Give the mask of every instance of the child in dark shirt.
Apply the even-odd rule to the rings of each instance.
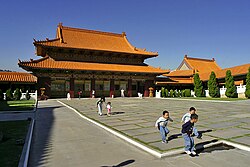
[[[189,155],[196,155],[196,152],[194,150],[194,140],[192,136],[191,136],[193,132],[194,124],[195,123],[198,121],[198,115],[196,114],[191,114],[190,119],[189,121],[182,125],[182,129],[181,132],[185,142],[185,152]]]

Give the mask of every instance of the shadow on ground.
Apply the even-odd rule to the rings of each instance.
[[[180,136],[182,136],[182,134],[180,133],[176,134],[174,134],[168,137],[168,141],[170,141],[176,139]],[[203,135],[205,133],[212,132],[212,130],[210,129],[208,130],[198,131],[199,133]],[[192,136],[194,136],[193,134]]]
[[[135,160],[128,160],[124,161],[116,165],[108,166],[100,166],[103,167],[121,167],[126,166],[135,162]]]
[[[197,154],[204,153],[211,153],[215,151],[223,151],[228,150],[235,149],[235,147],[231,146],[221,143],[222,144],[215,145],[207,148],[201,147],[203,148],[198,148],[196,151]]]
[[[38,108],[36,115],[37,115],[36,123],[35,123],[32,141],[30,155],[28,167],[44,166],[42,165],[46,166],[46,164],[49,160],[49,157],[51,153],[52,147],[53,147],[51,143],[50,144],[50,139],[53,127],[55,117],[54,116],[54,111],[56,108],[60,108],[62,106],[58,106],[54,107],[50,107]]]

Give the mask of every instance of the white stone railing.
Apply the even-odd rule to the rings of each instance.
[[[34,92],[36,93],[29,93],[31,97],[30,99],[38,100],[37,99],[37,91]],[[26,99],[26,95],[25,97],[26,93],[22,93],[20,100],[25,99]],[[6,100],[6,93],[2,93],[4,94],[4,100]],[[14,97],[14,92],[13,95]]]
[[[156,89],[155,94],[156,99],[157,98],[161,98],[161,90],[157,91]]]
[[[245,93],[246,87],[246,85],[239,85],[241,86],[236,86],[237,88],[237,93]]]
[[[236,86],[238,95],[238,97],[244,97],[244,94],[246,89],[246,85],[239,85],[241,86]],[[222,97],[226,97],[225,92],[226,92],[226,88],[223,86],[224,87],[220,88],[220,96]],[[205,95],[206,97],[210,97],[209,94],[209,90],[205,90]]]

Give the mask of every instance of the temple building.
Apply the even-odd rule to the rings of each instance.
[[[194,88],[194,82],[193,77],[195,73],[198,73],[204,85],[203,85],[207,90],[207,83],[210,77],[211,71],[215,72],[218,84],[221,87],[225,86],[225,82],[226,72],[227,70],[231,70],[232,76],[234,77],[235,85],[237,86],[246,84],[246,76],[248,72],[248,68],[250,67],[250,64],[245,64],[238,66],[227,68],[222,69],[216,62],[214,58],[210,59],[205,59],[189,57],[185,54],[183,61],[182,61],[177,69],[167,74],[163,74],[163,75],[157,77],[156,82],[156,86],[158,90],[162,87],[166,87],[167,89],[171,89],[175,90],[176,89],[180,90],[185,89],[189,89],[193,90]]]
[[[198,74],[205,73],[209,73],[209,76],[212,71],[214,71],[221,70],[220,66],[218,66],[214,58],[212,59],[205,59],[189,57],[185,54],[183,61],[182,61],[177,69],[167,74],[163,74],[162,77],[158,77],[156,83],[158,87],[162,86],[166,86],[170,89],[193,89],[193,75],[196,73],[200,73]]]
[[[61,97],[65,97],[68,92],[70,93],[71,97],[76,97],[78,92],[82,92],[81,97],[91,97],[92,92],[94,89],[96,97],[103,96],[115,97],[120,96],[120,92],[123,88],[126,97],[137,96],[138,92],[143,94],[146,98],[149,94],[149,87],[154,87],[156,76],[169,72],[170,71],[152,67],[144,63],[145,59],[157,57],[159,53],[146,51],[146,49],[140,49],[133,46],[129,43],[124,32],[120,34],[114,33],[83,29],[67,27],[64,26],[60,23],[57,28],[55,39],[48,39],[40,41],[34,40],[34,44],[37,56],[41,56],[41,58],[36,60],[23,61],[19,61],[18,65],[22,68],[32,73],[39,79],[37,80],[38,94],[42,93],[39,90],[45,90],[45,95],[52,98]]]
[[[17,88],[21,89],[23,93],[24,91],[25,93],[28,89],[29,91],[30,92],[35,92],[36,88],[36,86],[37,78],[31,74],[30,74],[26,72],[13,72],[7,71],[9,72],[4,71],[0,71],[0,89],[4,92],[6,92],[7,89],[11,89],[13,91]]]

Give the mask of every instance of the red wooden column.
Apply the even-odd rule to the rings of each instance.
[[[74,98],[74,78],[70,78],[70,91],[69,91],[71,99],[72,98]]]
[[[95,79],[91,79],[91,87],[90,94],[90,98],[92,98],[92,90],[95,90]]]
[[[110,83],[110,97],[112,97],[112,94],[114,98],[115,83],[113,78],[112,80],[111,78]]]
[[[149,87],[153,87],[153,85],[154,81],[152,80],[146,80],[144,84],[144,97],[149,97]]]
[[[132,79],[128,79],[128,92],[127,96],[130,97],[132,97]]]

